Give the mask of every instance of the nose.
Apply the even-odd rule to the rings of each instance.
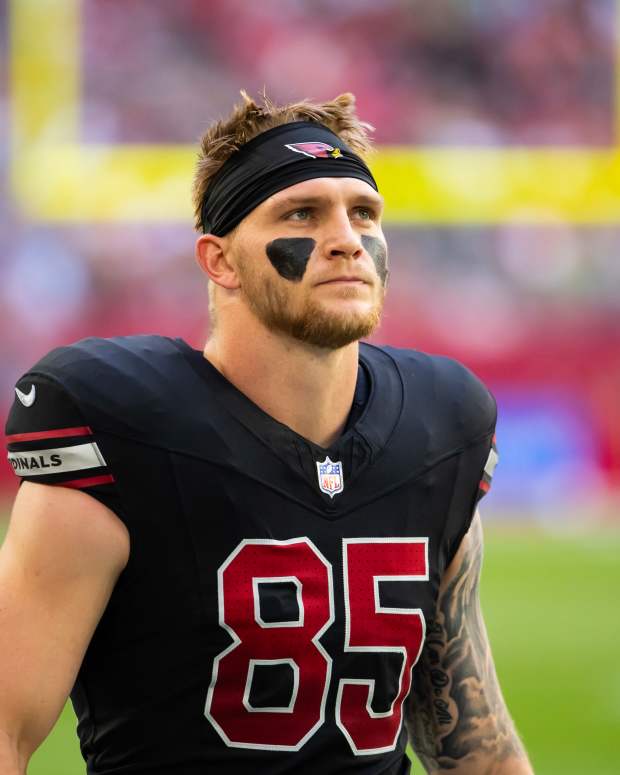
[[[339,213],[330,219],[327,229],[327,236],[324,243],[324,252],[327,257],[332,259],[336,258],[357,259],[362,255],[363,249],[360,236],[353,228],[350,221],[348,213]]]

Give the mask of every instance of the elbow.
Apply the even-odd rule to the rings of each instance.
[[[27,767],[31,757],[37,746],[29,741],[25,736],[8,731],[8,726],[3,726],[0,722],[0,772],[3,775],[26,775]]]

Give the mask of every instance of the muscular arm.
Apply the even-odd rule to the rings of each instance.
[[[532,775],[532,769],[507,710],[499,685],[478,598],[478,589],[482,558],[482,532],[480,517],[476,515],[444,577],[439,592],[436,617],[428,626],[426,643],[415,673],[406,718],[413,748],[427,771],[433,775],[449,772],[453,775]]]
[[[30,756],[51,730],[69,694],[91,636],[106,606],[115,583],[128,558],[129,542],[125,527],[111,511],[84,492],[24,482],[16,499],[8,534],[0,552],[0,772],[4,775],[24,775]]]

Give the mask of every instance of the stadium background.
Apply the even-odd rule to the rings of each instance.
[[[615,0],[433,0],[167,0],[0,0],[0,407],[5,415],[17,376],[52,346],[86,336],[160,331],[200,346],[208,329],[204,283],[194,263],[189,190],[196,139],[211,120],[226,113],[242,87],[255,94],[265,85],[274,99],[330,98],[347,89],[356,93],[360,116],[377,126],[374,166],[386,202],[392,273],[388,310],[376,340],[453,355],[472,367],[494,391],[500,407],[498,435],[502,463],[483,512],[489,538],[482,594],[503,686],[538,773],[545,775],[612,775],[620,770],[619,584],[620,437],[620,12]],[[36,775],[71,775],[82,771],[69,709],[29,770]],[[0,467],[0,495],[7,503],[16,487],[7,464]]]

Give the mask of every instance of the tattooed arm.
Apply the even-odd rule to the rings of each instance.
[[[445,574],[440,587],[435,620],[428,625],[426,643],[415,673],[406,718],[412,746],[428,773],[435,775],[449,772],[453,775],[532,775],[533,771],[508,713],[498,682],[478,598],[478,587],[482,558],[482,529],[478,513]]]

